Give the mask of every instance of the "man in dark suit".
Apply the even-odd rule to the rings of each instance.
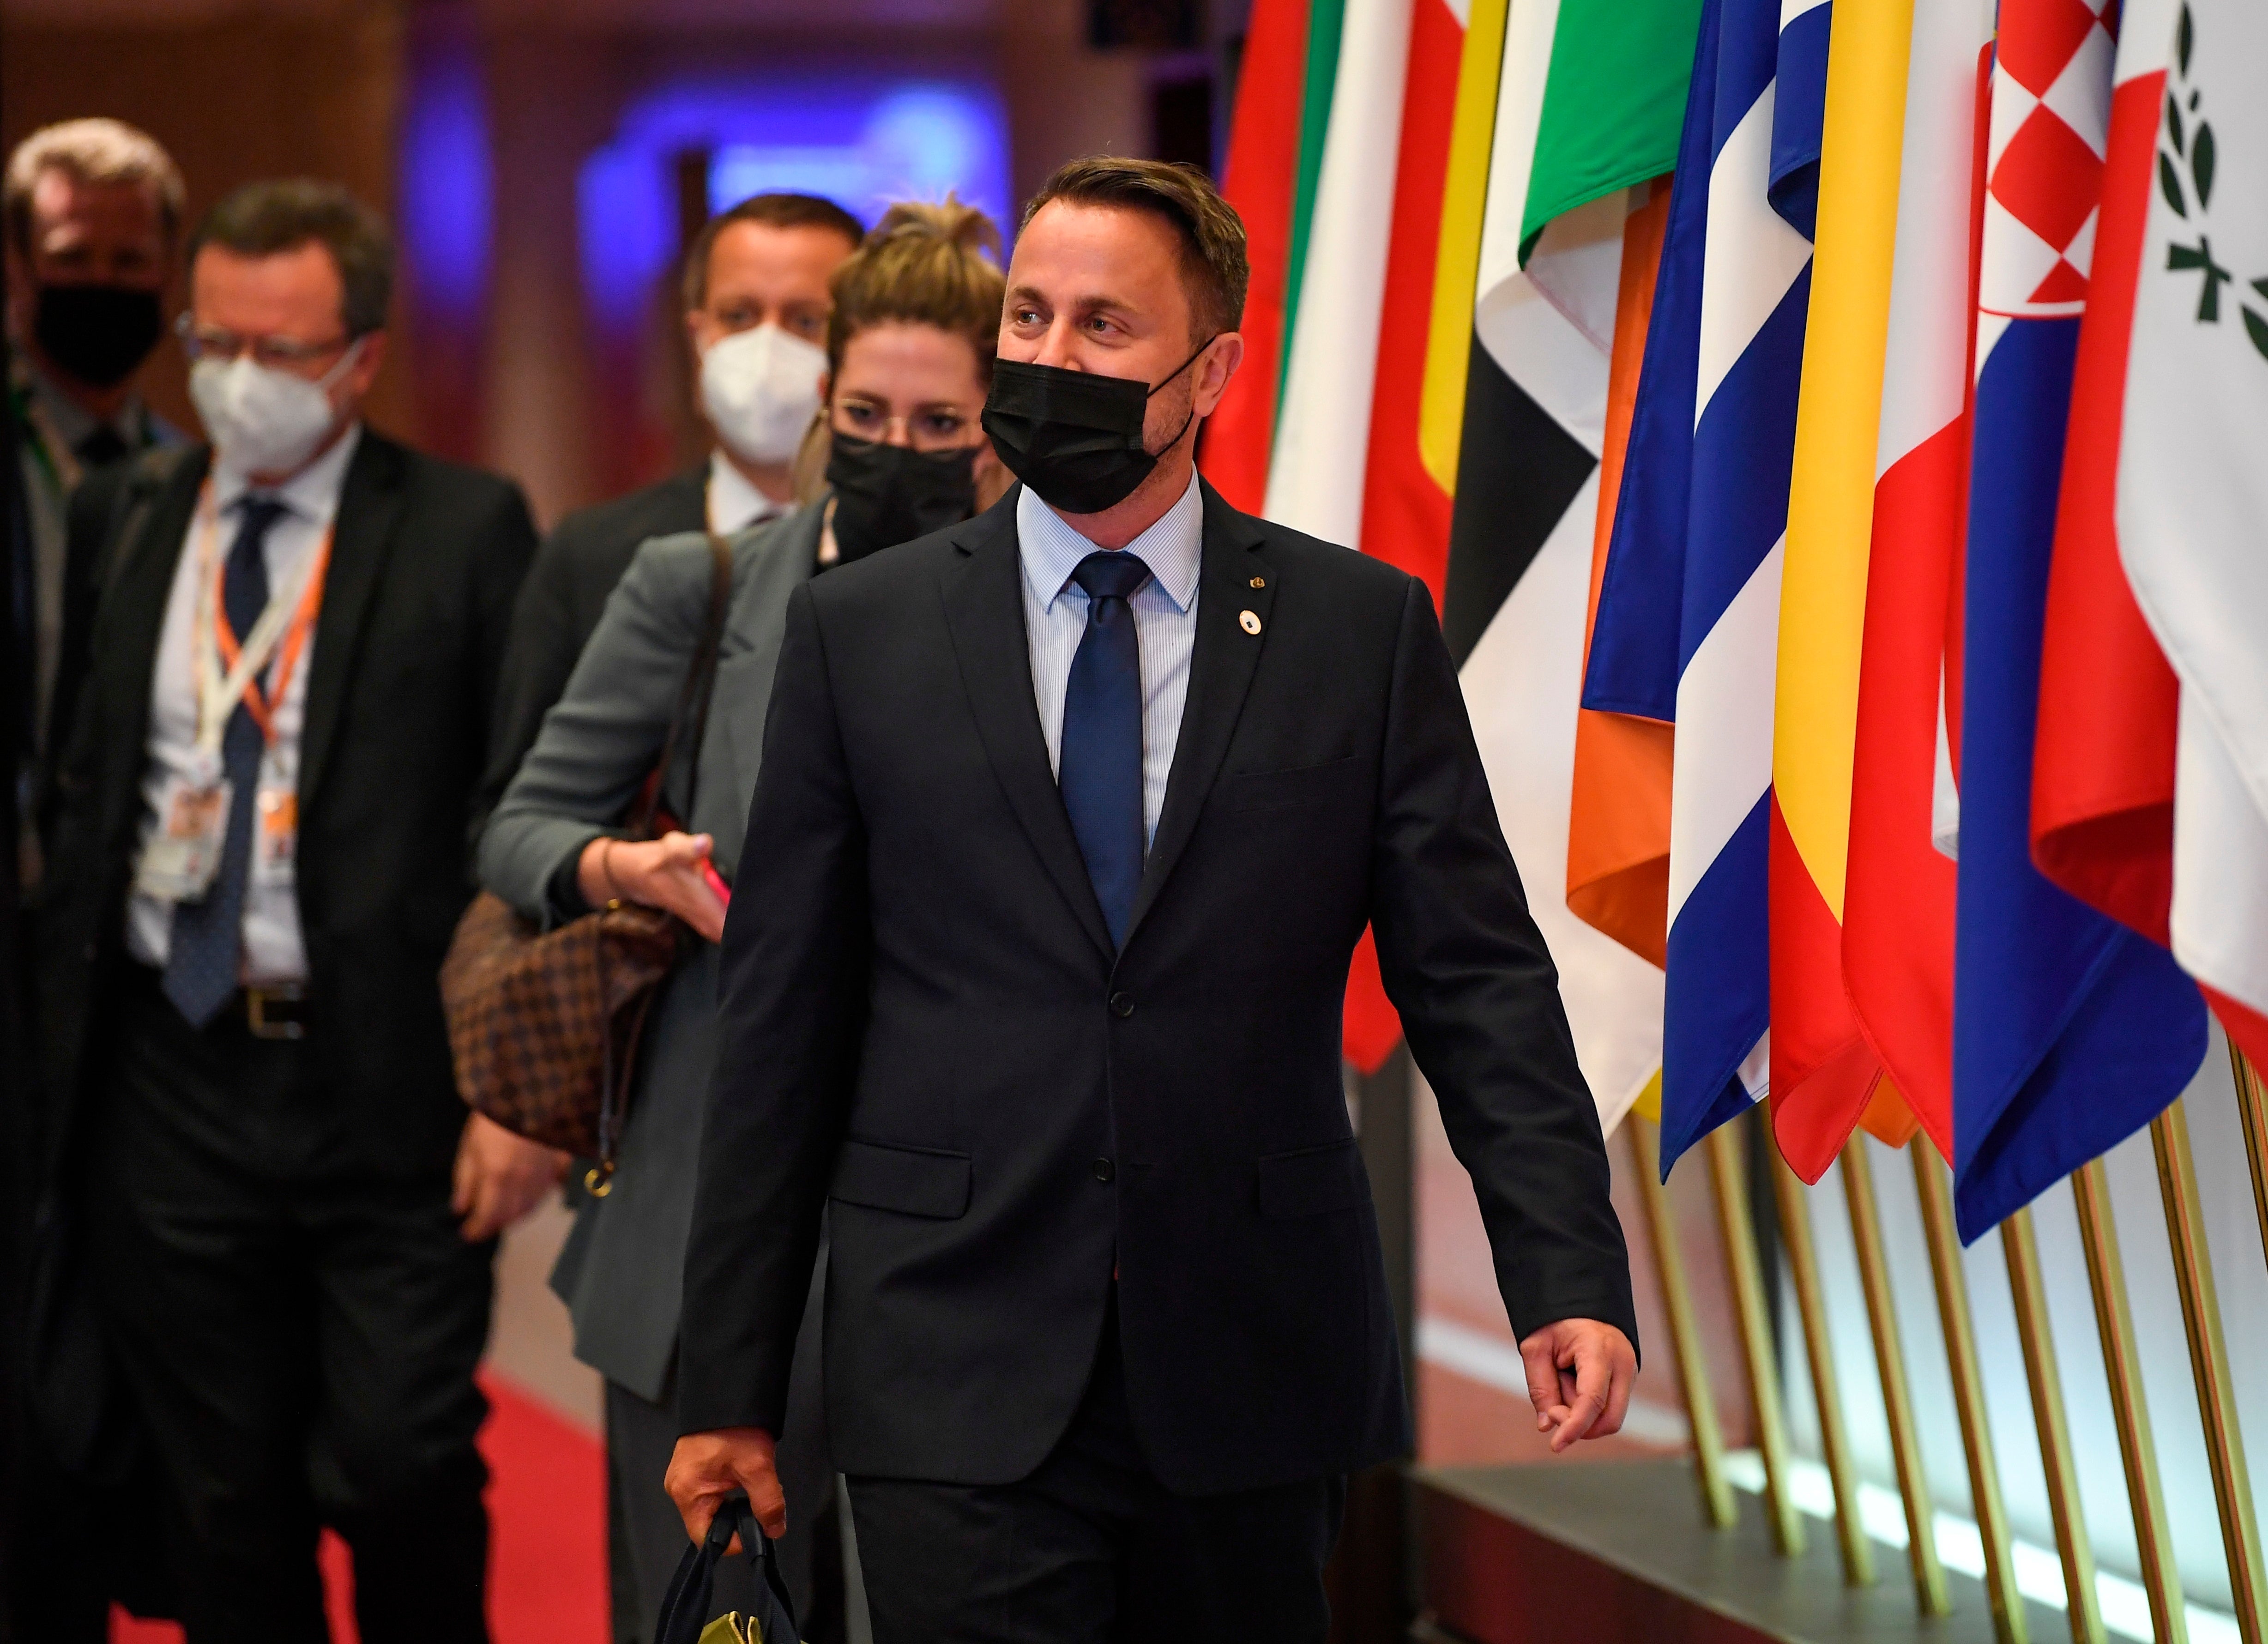
[[[610,595],[642,542],[654,537],[710,528],[731,535],[792,510],[793,460],[818,407],[831,272],[856,249],[864,233],[857,219],[832,201],[809,195],[770,192],[746,199],[706,223],[687,251],[682,284],[688,339],[695,358],[701,411],[718,443],[702,467],[568,515],[545,539],[521,591],[504,669],[495,753],[480,807],[482,815],[500,799],[564,686]]]
[[[191,391],[213,444],[143,456],[81,489],[77,567],[94,592],[73,721],[58,770],[40,926],[40,1002],[53,1102],[39,1213],[33,1370],[41,1418],[67,1456],[100,1447],[107,1366],[149,1434],[180,1522],[184,1618],[191,1640],[309,1640],[325,1636],[314,1537],[328,1523],[351,1547],[364,1640],[484,1640],[485,1472],[473,1441],[486,1408],[472,1378],[487,1332],[493,1235],[557,1178],[559,1157],[467,1116],[455,1089],[435,976],[471,888],[464,829],[488,742],[504,625],[534,537],[520,494],[507,482],[420,455],[362,426],[358,409],[383,358],[392,249],[384,224],[331,185],[254,184],[219,203],[191,240]]]
[[[1476,1188],[1542,1425],[1556,1447],[1618,1427],[1636,1367],[1629,1274],[1594,1108],[1577,1065],[1549,956],[1525,908],[1427,590],[1392,567],[1233,512],[1194,476],[1191,441],[1237,366],[1246,270],[1241,225],[1196,172],[1101,158],[1067,166],[1035,198],[1014,251],[986,428],[1024,486],[982,517],[808,584],[791,600],[763,758],[723,950],[721,1041],[685,1281],[674,1495],[696,1534],[733,1487],[778,1522],[773,1441],[822,1205],[832,1228],[825,1360],[835,1456],[847,1474],[877,1640],[1322,1640],[1329,1626],[1321,1581],[1349,1471],[1407,1451],[1410,1434],[1372,1202],[1339,1083],[1340,1010],[1350,955],[1367,923],[1414,1052]]]

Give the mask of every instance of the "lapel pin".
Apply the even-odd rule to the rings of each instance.
[[[1255,577],[1250,579],[1249,586],[1255,589],[1263,588],[1266,585],[1264,577]]]
[[[1245,609],[1240,613],[1239,622],[1241,626],[1248,635],[1259,635],[1262,626],[1261,620],[1256,613],[1249,609]]]

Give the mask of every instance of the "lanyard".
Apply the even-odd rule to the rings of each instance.
[[[217,755],[230,715],[240,700],[272,747],[275,738],[275,718],[321,605],[324,575],[333,540],[330,529],[301,571],[295,585],[277,589],[248,633],[239,640],[226,617],[222,587],[226,569],[218,550],[218,520],[211,482],[207,480],[199,505],[200,550],[199,593],[194,634],[199,748],[210,755]],[[264,689],[257,681],[272,658],[276,661],[273,679]]]

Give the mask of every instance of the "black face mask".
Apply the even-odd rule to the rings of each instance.
[[[974,446],[934,453],[853,437],[834,431],[826,477],[835,495],[832,527],[840,563],[846,563],[964,520],[975,513]]]
[[[998,358],[983,422],[1001,461],[1049,506],[1069,514],[1093,514],[1109,509],[1133,493],[1155,468],[1160,457],[1186,433],[1195,410],[1159,453],[1148,451],[1143,436],[1147,401],[1194,363],[1213,339],[1210,339],[1158,384]]]
[[[40,286],[34,301],[33,332],[40,350],[60,369],[82,383],[108,388],[125,380],[147,357],[162,335],[163,322],[159,293],[155,291],[100,284],[65,284]]]

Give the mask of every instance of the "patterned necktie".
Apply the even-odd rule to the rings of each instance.
[[[230,713],[222,744],[222,774],[233,789],[221,860],[214,882],[202,900],[174,906],[163,989],[190,1025],[202,1028],[217,1015],[239,987],[242,914],[251,862],[257,785],[264,743],[263,734],[241,700]],[[264,538],[288,509],[273,498],[248,498],[240,505],[240,524],[225,566],[222,600],[230,628],[240,641],[247,637],[269,602],[269,590],[264,551]]]
[[[1143,801],[1143,697],[1138,637],[1130,598],[1150,579],[1150,569],[1138,557],[1123,551],[1098,551],[1082,560],[1071,575],[1089,598],[1086,624],[1068,675],[1058,765],[1059,790],[1114,943],[1123,941],[1141,874],[1145,844]]]

